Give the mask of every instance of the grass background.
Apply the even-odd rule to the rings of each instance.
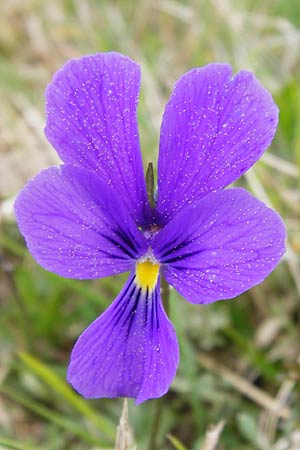
[[[280,110],[280,125],[272,145],[263,158],[238,182],[279,211],[283,217],[288,231],[287,253],[275,272],[262,284],[230,302],[218,302],[209,306],[189,305],[172,290],[170,315],[178,334],[181,351],[180,365],[175,381],[166,397],[137,406],[129,400],[129,443],[120,437],[117,449],[162,450],[213,450],[207,431],[210,425],[226,421],[218,445],[219,449],[300,450],[300,304],[299,300],[300,202],[299,170],[300,158],[300,2],[296,0],[190,0],[135,1],[79,0],[0,0],[0,200],[0,303],[0,449],[37,450],[58,450],[113,449],[122,406],[121,399],[85,401],[71,390],[64,380],[69,353],[76,338],[83,329],[103,311],[120,290],[125,278],[121,276],[94,282],[79,282],[61,278],[43,270],[31,259],[16,226],[12,208],[14,197],[27,180],[41,169],[57,163],[56,156],[44,137],[44,90],[52,75],[68,58],[94,52],[116,50],[131,56],[141,64],[143,77],[139,115],[140,131],[145,166],[150,161],[156,161],[161,114],[175,80],[188,69],[215,61],[229,62],[236,71],[242,68],[251,69],[272,92]]]

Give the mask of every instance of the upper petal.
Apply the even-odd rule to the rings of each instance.
[[[151,292],[142,290],[136,283],[134,273],[132,273],[122,291],[109,308],[84,331],[77,341],[73,349],[68,370],[68,380],[78,392],[87,398],[112,397],[136,397],[136,403],[140,403],[148,399],[159,397],[166,393],[175,374],[179,358],[178,345],[175,332],[162,307],[159,288],[159,282]]]
[[[112,190],[109,186],[93,173],[81,168],[70,166],[62,166],[44,170],[28,183],[20,193],[15,204],[15,209],[18,225],[26,240],[29,249],[33,256],[42,267],[65,277],[85,279],[102,277],[130,270],[136,261],[147,249],[146,240],[130,216],[124,204]]]
[[[198,202],[185,208],[154,237],[152,244],[154,255],[164,265],[164,274],[168,282],[176,288],[187,300],[197,303],[209,303],[217,300],[235,297],[251,287],[261,282],[276,266],[284,252],[285,228],[280,216],[274,211],[242,189],[230,189],[209,194]]]
[[[65,163],[83,167],[100,173],[102,178],[115,189],[121,198],[126,198],[128,208],[135,220],[142,224],[144,223],[144,210],[147,206],[147,199],[139,141],[137,121],[137,107],[140,82],[140,67],[129,58],[114,52],[93,55],[71,60],[64,65],[54,76],[46,92],[46,105],[47,121],[45,131],[47,137]]]
[[[270,94],[249,71],[241,71],[233,79],[231,67],[225,64],[211,64],[205,67],[191,70],[177,81],[164,113],[161,130],[158,170],[158,201],[157,208],[162,217],[161,221],[166,222],[191,201],[199,199],[212,191],[225,187],[239,177],[253,165],[272,141],[278,123],[278,110]]]

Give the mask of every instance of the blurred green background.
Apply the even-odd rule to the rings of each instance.
[[[215,61],[229,62],[234,69],[249,68],[271,90],[280,109],[279,129],[271,147],[260,161],[238,182],[281,213],[288,229],[287,252],[280,265],[264,283],[232,301],[203,306],[190,305],[172,290],[170,314],[180,340],[181,360],[176,379],[166,397],[137,406],[129,400],[129,445],[117,444],[118,449],[158,450],[177,449],[199,450],[226,449],[300,450],[300,300],[299,252],[300,248],[300,187],[299,183],[300,141],[300,0],[206,0],[190,1],[168,0],[107,1],[77,0],[0,0],[0,227],[0,303],[0,449],[38,450],[102,450],[115,448],[116,429],[122,410],[122,399],[86,401],[72,391],[64,379],[70,350],[79,333],[106,308],[119,291],[126,276],[91,282],[79,282],[61,278],[43,270],[32,260],[17,229],[13,214],[13,198],[27,180],[41,169],[57,163],[57,158],[44,136],[44,90],[52,75],[67,59],[89,53],[114,50],[126,53],[141,64],[143,77],[139,115],[140,131],[145,166],[150,161],[156,162],[160,121],[165,103],[177,78],[188,69]],[[216,447],[212,446],[209,426],[226,422]]]

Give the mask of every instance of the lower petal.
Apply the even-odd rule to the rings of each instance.
[[[109,308],[84,331],[76,343],[72,352],[67,376],[68,380],[79,393],[87,398],[114,397],[132,397],[136,399],[136,404],[152,398],[160,397],[166,393],[175,375],[179,357],[178,345],[175,332],[163,309],[160,296],[159,281],[154,289],[150,292],[139,287],[133,272],[122,291]]]

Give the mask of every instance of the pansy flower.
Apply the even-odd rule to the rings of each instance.
[[[274,269],[284,252],[285,228],[278,214],[242,188],[224,188],[237,179],[255,163],[272,141],[278,121],[278,110],[269,93],[249,71],[241,71],[234,77],[229,65],[217,63],[191,70],[179,79],[166,106],[162,121],[158,163],[158,183],[155,205],[149,205],[139,144],[137,109],[140,82],[140,67],[128,57],[114,52],[87,56],[69,61],[55,75],[46,92],[46,135],[64,164],[43,170],[25,186],[16,200],[15,209],[19,227],[35,260],[44,268],[65,277],[79,279],[95,279],[130,271],[128,281],[110,307],[81,334],[72,351],[67,377],[75,389],[86,398],[133,396],[137,403],[164,395],[176,373],[179,356],[176,334],[163,308],[160,290],[161,275],[189,302],[203,304],[235,297],[263,280]]]

